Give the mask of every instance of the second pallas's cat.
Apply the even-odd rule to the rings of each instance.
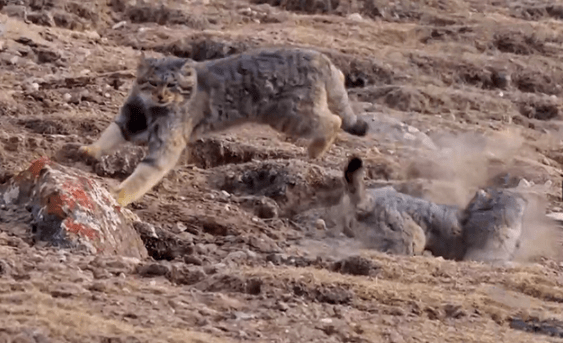
[[[81,147],[80,151],[96,158],[111,152],[122,142],[148,143],[148,154],[139,164],[133,173],[113,191],[119,204],[124,206],[140,198],[165,176],[176,164],[183,150],[188,143],[206,134],[250,122],[265,124],[294,138],[311,138],[308,153],[310,158],[319,158],[329,149],[340,129],[358,136],[365,136],[368,126],[366,122],[357,118],[351,107],[345,87],[343,74],[326,55],[314,50],[299,48],[263,48],[219,59],[202,62],[173,57],[147,58],[143,54],[139,62],[136,80],[119,114],[94,143]]]

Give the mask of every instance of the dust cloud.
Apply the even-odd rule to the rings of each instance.
[[[550,258],[556,260],[562,260],[559,252],[559,248],[561,237],[561,231],[556,222],[545,215],[548,202],[545,196],[545,191],[542,186],[533,186],[526,189],[521,189],[521,193],[526,199],[528,203],[523,221],[520,248],[514,257],[514,261],[519,262],[524,262],[533,261],[539,257]]]
[[[478,189],[488,186],[508,186],[505,184],[491,183],[493,177],[507,173],[519,174],[514,162],[517,153],[522,156],[525,140],[517,128],[484,135],[478,133],[446,134],[436,135],[433,139],[439,150],[422,154],[415,160],[411,160],[409,166],[412,179],[424,180],[423,198],[439,204],[445,204],[465,208]],[[553,221],[544,214],[547,207],[546,186],[531,185],[524,182],[517,187],[517,191],[525,197],[528,203],[524,215],[520,247],[515,256],[515,261],[522,262],[531,261],[538,257],[556,258],[559,230]],[[341,232],[364,243],[362,248],[368,248],[368,233],[351,228],[355,211],[347,196],[343,196],[339,204],[325,212],[324,218],[333,223],[330,228],[334,233]],[[347,255],[357,253],[358,246],[340,243],[337,248],[332,241],[332,254]],[[512,188],[517,185],[507,185]]]
[[[498,132],[487,136],[474,133],[454,134],[442,134],[436,137],[432,137],[435,143],[440,149],[439,153],[425,154],[410,164],[409,168],[416,170],[419,177],[429,179],[426,192],[429,200],[439,203],[465,207],[478,189],[491,184],[491,179],[495,176],[508,172],[518,174],[519,170],[515,167],[514,158],[517,152],[521,155],[525,140],[518,129],[511,129]],[[521,262],[530,261],[538,257],[558,258],[557,244],[560,240],[560,231],[555,222],[545,215],[548,202],[546,195],[547,191],[546,187],[538,185],[520,185],[517,190],[525,197],[528,202],[523,221],[520,247],[514,261]]]
[[[455,205],[459,207],[465,207],[478,189],[486,185],[493,176],[512,167],[515,153],[523,148],[524,139],[518,129],[510,129],[486,136],[478,133],[464,133],[460,134],[444,133],[436,134],[432,138],[439,151],[426,151],[413,158],[406,167],[409,178],[418,178],[425,179],[429,182],[425,186],[425,197],[429,200],[442,204]]]

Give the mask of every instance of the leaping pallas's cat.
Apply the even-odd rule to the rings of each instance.
[[[313,50],[298,48],[264,48],[224,58],[202,62],[172,57],[158,58],[147,58],[142,54],[138,67],[137,78],[118,116],[104,131],[99,139],[90,145],[80,147],[80,151],[97,159],[115,149],[123,141],[149,144],[148,154],[139,164],[135,170],[114,192],[119,204],[124,206],[140,198],[174,167],[187,144],[205,134],[250,122],[265,124],[294,138],[311,138],[308,152],[309,158],[319,158],[330,148],[340,128],[349,133],[359,136],[365,136],[368,126],[366,122],[357,118],[350,105],[344,82],[344,74],[323,54]]]

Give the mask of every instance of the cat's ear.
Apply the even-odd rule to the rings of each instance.
[[[195,86],[197,82],[197,72],[194,65],[194,61],[190,59],[186,59],[185,63],[181,66],[180,71],[180,80],[179,85],[184,89],[191,91]]]
[[[188,58],[184,59],[183,58],[183,63],[180,69],[180,71],[184,76],[189,78],[190,77],[194,75],[195,73],[196,72],[194,67],[195,63],[196,62],[191,59]]]
[[[148,59],[147,59],[144,51],[141,51],[141,53],[138,59],[137,68],[138,72],[141,73],[147,71],[149,65],[148,64]]]

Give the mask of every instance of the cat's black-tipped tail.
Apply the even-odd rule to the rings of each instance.
[[[362,137],[366,135],[368,131],[369,127],[368,123],[364,120],[359,118],[358,117],[354,123],[354,124],[347,126],[343,126],[343,130],[353,135],[360,136]]]
[[[352,204],[356,205],[361,202],[362,198],[364,197],[363,172],[364,168],[363,165],[363,161],[359,157],[353,156],[349,161],[344,172],[345,185],[346,191],[350,198]]]
[[[349,161],[344,174],[347,184],[352,184],[357,177],[356,175],[359,170],[363,167],[363,162],[359,157],[353,156]]]

